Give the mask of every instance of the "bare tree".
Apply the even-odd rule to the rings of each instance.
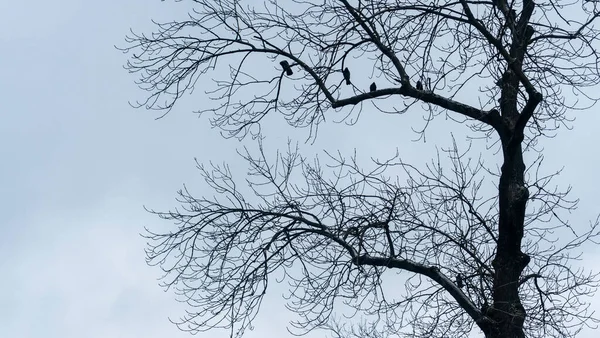
[[[596,322],[585,299],[598,288],[598,275],[571,265],[584,244],[598,239],[598,218],[587,227],[573,226],[563,217],[578,204],[551,182],[558,173],[541,174],[542,151],[536,146],[541,137],[552,137],[560,126],[568,125],[570,111],[591,107],[598,99],[591,90],[599,83],[596,18],[600,15],[599,4],[590,1],[562,3],[551,0],[434,1],[316,0],[265,1],[195,0],[189,18],[156,24],[157,30],[150,35],[131,34],[123,50],[133,55],[126,68],[139,75],[139,84],[149,95],[137,106],[169,112],[184,93],[197,85],[212,86],[200,112],[210,114],[211,124],[224,130],[225,136],[242,138],[256,129],[267,114],[282,114],[292,127],[308,127],[313,138],[319,125],[335,110],[348,112],[347,122],[367,103],[376,103],[379,111],[396,114],[418,114],[425,110],[425,124],[415,131],[424,136],[430,120],[442,114],[472,129],[471,134],[489,141],[488,151],[502,153],[501,168],[473,159],[455,143],[445,148],[423,169],[404,162],[399,154],[386,161],[375,161],[368,171],[353,158],[327,153],[327,171],[318,160],[308,161],[293,146],[271,161],[261,145],[258,157],[247,151],[241,154],[250,165],[250,192],[245,194],[227,166],[198,166],[217,197],[195,197],[186,189],[179,192],[183,210],[155,213],[178,224],[172,232],[160,233],[149,231],[148,263],[160,265],[165,272],[164,286],[176,288],[191,306],[179,324],[192,332],[220,327],[230,329],[232,335],[240,335],[251,323],[274,276],[281,275],[291,283],[289,306],[300,318],[291,324],[302,332],[326,327],[339,336],[464,337],[476,327],[487,337],[570,337]],[[341,301],[367,318],[376,318],[355,331],[347,330],[331,316]],[[401,299],[384,292],[382,272],[401,271],[407,279]],[[364,68],[378,78],[375,88],[369,88]],[[530,164],[523,160],[527,152],[538,156]]]

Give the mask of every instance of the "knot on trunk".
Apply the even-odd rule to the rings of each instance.
[[[513,187],[512,192],[512,200],[517,204],[522,204],[526,202],[530,196],[529,191],[524,185],[517,185]]]

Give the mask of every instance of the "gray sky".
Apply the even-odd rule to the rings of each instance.
[[[217,131],[209,128],[206,119],[198,119],[191,112],[204,97],[199,90],[162,120],[155,121],[156,113],[132,109],[127,102],[143,96],[122,66],[127,58],[112,46],[121,44],[130,27],[139,32],[152,30],[150,19],[168,19],[186,9],[186,3],[135,0],[121,1],[0,1],[0,116],[0,212],[2,216],[0,223],[0,337],[46,338],[95,337],[190,337],[168,322],[168,316],[177,318],[182,308],[170,293],[164,293],[157,285],[158,269],[145,266],[143,250],[144,242],[139,235],[143,228],[167,225],[143,211],[143,204],[162,211],[175,206],[175,192],[185,183],[192,187],[201,182],[192,158],[239,163],[234,150],[242,145],[237,140],[223,140]],[[357,126],[324,125],[315,146],[303,146],[307,151],[339,149],[347,155],[355,148],[367,156],[388,157],[398,146],[407,160],[425,161],[434,156],[434,146],[449,139],[449,130],[460,136],[460,126],[442,118],[433,125],[426,144],[408,142],[416,136],[410,132],[411,121],[419,120],[421,116],[386,116],[367,108]],[[547,170],[566,167],[557,184],[573,185],[573,196],[581,199],[580,209],[570,217],[574,224],[587,224],[597,212],[599,154],[593,145],[600,144],[598,107],[577,114],[573,132],[563,129],[559,137],[544,143]],[[288,318],[280,298],[282,290],[274,289],[248,337],[284,337]],[[288,134],[302,143],[307,134],[282,125],[281,119],[266,126],[270,149],[284,148]],[[581,265],[598,266],[598,257],[590,250]],[[226,337],[226,332],[210,332],[200,337]],[[600,310],[600,295],[594,299],[594,307]],[[595,337],[590,330],[580,337]]]

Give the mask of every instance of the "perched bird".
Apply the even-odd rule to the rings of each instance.
[[[421,81],[419,80],[418,80],[416,85],[416,89],[421,90],[423,90],[423,85]]]
[[[463,288],[464,286],[464,284],[463,279],[461,274],[457,274],[456,279],[456,286],[459,288]]]
[[[531,39],[534,33],[535,33],[535,29],[530,25],[528,25],[526,26],[525,35],[526,43],[529,44],[531,43]]]
[[[343,74],[345,81],[346,79],[346,84],[349,85],[351,84],[350,79],[350,72],[348,68],[347,67],[343,70]]]
[[[280,62],[280,64],[288,76],[290,76],[294,73],[293,72],[288,62],[289,61],[284,60]]]
[[[373,92],[377,90],[377,87],[374,81],[370,86],[370,92]]]
[[[526,28],[525,35],[530,37],[534,34],[535,30],[531,25],[527,25]]]

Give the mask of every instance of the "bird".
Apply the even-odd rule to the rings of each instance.
[[[421,81],[419,80],[418,80],[416,85],[416,89],[419,90],[423,90],[423,85]]]
[[[528,25],[526,26],[525,35],[525,39],[527,44],[529,44],[532,42],[531,39],[534,33],[535,33],[535,29],[530,25]]]
[[[370,92],[373,92],[377,90],[377,87],[374,81],[370,86]]]
[[[347,67],[343,70],[343,74],[345,81],[346,79],[346,84],[349,85],[351,84],[350,79],[350,72],[348,68]]]
[[[459,288],[463,288],[464,286],[463,279],[461,274],[457,274],[456,279],[456,286]]]
[[[293,72],[287,60],[284,60],[280,62],[280,64],[288,76],[290,76],[294,73]]]

